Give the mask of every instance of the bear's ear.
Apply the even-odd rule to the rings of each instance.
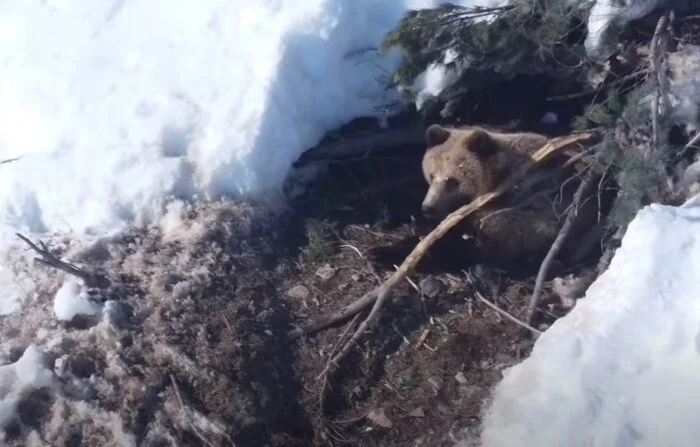
[[[497,151],[497,146],[489,134],[482,129],[474,129],[465,141],[465,144],[470,151],[482,158],[486,158],[496,153]]]
[[[426,141],[428,148],[439,145],[445,142],[449,138],[450,134],[449,130],[437,124],[433,124],[426,129],[425,136]]]

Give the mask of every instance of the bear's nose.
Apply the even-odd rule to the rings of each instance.
[[[422,214],[427,218],[435,218],[437,215],[437,211],[435,207],[431,205],[426,204],[422,204]]]

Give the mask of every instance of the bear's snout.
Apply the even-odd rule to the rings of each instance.
[[[424,217],[431,219],[438,217],[438,213],[436,208],[432,204],[428,204],[424,202],[422,205],[421,210]]]

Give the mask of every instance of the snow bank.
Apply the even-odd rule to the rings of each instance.
[[[696,446],[700,431],[695,417],[700,411],[700,294],[700,199],[679,208],[652,205],[640,211],[631,224],[608,270],[590,287],[585,298],[579,301],[570,314],[559,320],[536,341],[532,355],[520,364],[506,371],[503,380],[496,388],[492,404],[485,418],[482,440],[485,447],[534,445],[539,446],[603,447],[614,446]]]
[[[408,8],[433,6],[440,2],[425,0],[398,0],[379,2],[369,0],[249,1],[211,0],[191,2],[163,0],[65,1],[15,0],[0,4],[0,97],[0,159],[23,157],[0,167],[0,223],[27,231],[95,231],[132,221],[149,220],[162,211],[166,196],[211,198],[232,194],[259,194],[278,188],[294,160],[327,132],[360,115],[383,115],[377,108],[395,99],[394,92],[384,90],[397,56],[381,58],[373,51]]]
[[[291,165],[302,152],[314,145],[329,131],[359,116],[385,117],[382,107],[397,99],[396,92],[386,89],[390,74],[398,61],[396,53],[382,59],[375,49],[409,8],[433,7],[442,2],[431,0],[284,0],[206,0],[195,2],[164,0],[9,0],[0,2],[0,161],[15,160],[0,165],[0,252],[17,230],[31,236],[52,233],[71,234],[73,238],[119,230],[129,223],[144,224],[159,219],[172,199],[209,199],[229,195],[261,196],[278,192]],[[17,309],[17,295],[0,277],[0,315]],[[464,0],[461,4],[492,4],[495,0]]]

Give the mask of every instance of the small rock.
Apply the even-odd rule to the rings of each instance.
[[[54,363],[54,371],[57,376],[61,378],[63,378],[67,370],[68,358],[67,354],[63,356],[58,358],[57,358]]]
[[[434,298],[440,294],[442,287],[442,283],[434,278],[429,276],[420,281],[419,286],[420,290],[422,294],[429,298]]]
[[[468,383],[468,381],[464,374],[460,370],[455,376],[456,381],[460,384],[464,385],[464,384]]]
[[[327,281],[331,279],[336,273],[336,269],[335,269],[328,264],[325,264],[325,265],[321,267],[317,270],[315,274],[324,281]]]
[[[358,282],[361,278],[362,277],[358,274],[354,274],[350,277],[355,281]]]
[[[373,410],[367,415],[367,419],[377,426],[385,428],[390,428],[394,425],[392,423],[386,415],[384,410],[385,409],[382,408]]]
[[[292,288],[287,291],[287,295],[293,298],[297,299],[304,300],[308,298],[310,294],[308,288],[300,284]]]
[[[420,406],[409,413],[409,416],[412,417],[417,418],[421,418],[425,417],[425,414],[422,408]]]

